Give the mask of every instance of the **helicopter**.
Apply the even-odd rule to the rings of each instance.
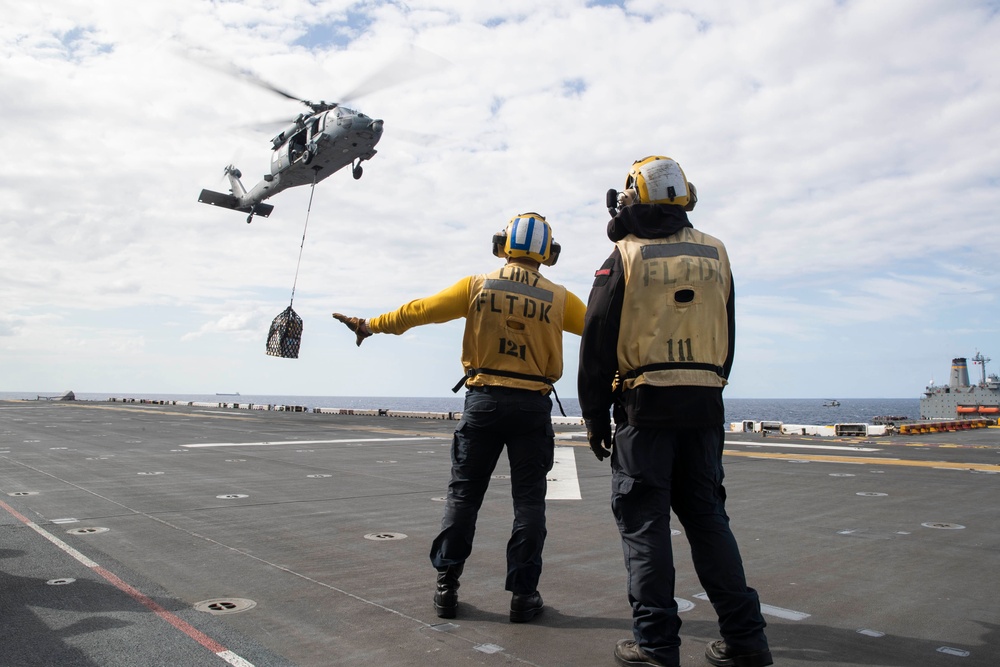
[[[383,120],[372,118],[340,103],[314,102],[300,98],[276,86],[252,72],[225,60],[197,57],[192,53],[184,56],[229,76],[233,76],[307,106],[309,110],[298,115],[271,139],[270,173],[248,191],[243,184],[241,171],[230,163],[223,171],[231,186],[228,194],[202,189],[198,202],[248,213],[247,224],[256,216],[268,217],[275,207],[263,201],[286,189],[321,181],[350,164],[354,179],[360,179],[363,173],[362,162],[370,159],[378,153],[375,148],[382,136]],[[352,100],[414,79],[451,65],[444,58],[412,45],[369,76],[341,99]]]
[[[361,162],[373,158],[377,152],[374,148],[382,136],[383,120],[373,119],[362,113],[335,103],[301,101],[311,108],[311,113],[303,113],[271,139],[272,149],[270,164],[270,173],[248,191],[241,182],[242,173],[234,165],[228,165],[224,172],[230,183],[230,193],[226,194],[206,189],[201,190],[199,202],[248,213],[247,223],[252,222],[254,215],[268,217],[274,206],[263,201],[288,188],[321,181],[347,165],[351,165],[354,179],[360,179],[363,173]]]
[[[248,191],[241,182],[242,174],[232,163],[223,170],[231,186],[228,194],[202,189],[198,202],[248,213],[247,223],[251,223],[255,215],[268,218],[274,207],[265,200],[286,189],[307,184],[316,184],[350,164],[354,179],[360,179],[363,173],[362,162],[373,158],[377,152],[375,148],[382,136],[383,120],[375,119],[339,103],[315,102],[303,99],[279,88],[250,71],[226,62],[220,64],[200,59],[202,64],[244,80],[308,107],[309,111],[300,114],[271,139],[270,173]],[[344,96],[342,100],[352,100],[450,66],[450,61],[414,45],[399,54]]]

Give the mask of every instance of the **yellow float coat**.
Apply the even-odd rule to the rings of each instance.
[[[616,243],[623,259],[625,288],[618,342],[619,373],[625,380],[625,390],[638,385],[723,387],[727,383],[722,371],[729,351],[727,300],[730,293],[731,270],[726,249],[718,239],[689,227],[665,238],[643,239],[630,234]]]
[[[464,317],[466,321],[462,353],[462,364],[467,373],[472,369],[490,369],[546,378],[553,383],[561,377],[563,369],[562,330],[581,335],[586,307],[577,296],[533,270],[513,261],[491,273],[468,276],[432,296],[411,301],[397,309],[370,319],[367,326],[374,333],[401,334],[413,327],[433,323],[441,323]],[[468,379],[468,386],[502,386],[547,391],[550,385],[544,381],[507,377],[481,372]]]

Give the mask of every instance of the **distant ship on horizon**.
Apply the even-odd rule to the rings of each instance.
[[[997,418],[1000,414],[1000,376],[994,373],[987,376],[985,363],[991,360],[978,352],[972,358],[972,363],[981,365],[981,378],[979,383],[975,385],[970,384],[967,362],[967,358],[953,358],[949,384],[938,386],[932,380],[924,390],[924,395],[920,400],[920,415],[922,419],[949,419],[977,417],[986,417]]]
[[[240,392],[237,392],[233,393],[217,393],[214,395],[219,396],[240,396]]]

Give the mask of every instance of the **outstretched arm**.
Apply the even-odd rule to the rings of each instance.
[[[347,316],[334,312],[333,317],[342,322],[357,335],[357,346],[361,344],[364,339],[375,333],[389,333],[399,335],[414,327],[434,323],[442,323],[466,316],[469,305],[469,292],[473,276],[468,276],[442,291],[429,297],[413,300],[394,310],[369,319]]]
[[[411,301],[395,310],[370,319],[367,323],[372,333],[389,333],[399,335],[413,327],[450,321],[467,315],[469,306],[469,292],[473,276],[467,276],[449,287],[432,296]]]

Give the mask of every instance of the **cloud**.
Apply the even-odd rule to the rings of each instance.
[[[604,191],[621,187],[631,161],[653,153],[678,158],[702,197],[691,221],[726,241],[733,262],[740,320],[735,395],[770,395],[777,390],[847,396],[874,385],[844,363],[854,349],[889,395],[916,396],[920,382],[952,356],[989,345],[997,288],[995,215],[1000,199],[998,24],[994,3],[781,2],[533,1],[288,2],[276,13],[270,2],[22,4],[10,8],[0,29],[2,117],[8,159],[0,167],[0,284],[3,390],[28,390],[53,359],[103,389],[130,377],[127,364],[142,360],[144,390],[212,382],[211,372],[264,377],[306,393],[396,393],[367,351],[343,350],[330,311],[372,316],[493,266],[489,239],[514,213],[537,209],[550,219],[564,254],[548,274],[585,298],[596,268],[606,256]],[[304,99],[339,100],[411,46],[445,59],[452,65],[360,96],[350,104],[385,122],[385,134],[361,181],[337,172],[315,188],[307,228],[308,185],[279,194],[271,217],[244,224],[244,215],[196,203],[201,188],[225,190],[221,169],[235,162],[250,186],[268,170],[272,132],[251,129],[260,121],[294,117],[306,108],[179,53],[228,61]],[[378,341],[391,373],[419,353],[434,361],[404,384],[410,392],[448,393],[458,353],[460,325]],[[306,321],[301,363],[261,359],[268,323],[286,304],[295,284],[295,308]],[[325,367],[346,363],[371,365],[370,377],[348,383]],[[780,359],[796,359],[843,389],[824,391]],[[96,364],[83,359],[103,347],[118,347]],[[906,363],[886,359],[885,349],[899,350]]]
[[[263,314],[259,312],[248,312],[239,311],[228,313],[219,318],[203,324],[197,331],[188,333],[181,336],[180,340],[184,342],[192,341],[209,334],[220,334],[241,341],[261,339],[261,333],[263,318]],[[266,338],[266,330],[263,337]]]
[[[7,317],[0,317],[0,337],[7,336],[13,336],[17,334],[21,326],[22,321],[19,319]]]

